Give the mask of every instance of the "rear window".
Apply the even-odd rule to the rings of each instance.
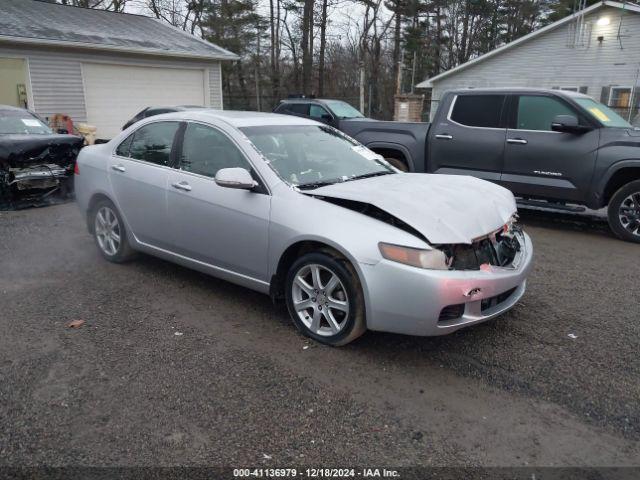
[[[500,128],[500,119],[505,97],[504,95],[461,95],[456,98],[451,115],[451,120],[463,125],[475,127],[494,128]]]
[[[287,111],[302,115],[308,115],[309,113],[309,104],[297,103],[286,104],[285,109]]]

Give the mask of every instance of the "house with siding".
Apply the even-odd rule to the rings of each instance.
[[[0,0],[0,103],[29,108],[43,117],[66,113],[75,123],[82,122],[97,126],[97,138],[110,138],[119,132],[124,123],[145,107],[156,105],[196,105],[222,109],[221,61],[238,59],[234,54],[206,41],[150,17],[75,7],[34,0]]]
[[[591,6],[479,57],[423,81],[417,87],[431,89],[431,117],[435,112],[440,98],[446,90],[461,88],[496,87],[531,87],[580,91],[613,108],[625,118],[636,118],[640,97],[639,86],[640,60],[640,6],[627,2],[623,3],[605,0]]]

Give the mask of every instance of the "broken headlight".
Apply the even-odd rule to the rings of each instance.
[[[379,243],[379,248],[382,255],[385,259],[412,266],[425,269],[448,270],[447,259],[443,251],[435,250],[420,249],[384,243]]]

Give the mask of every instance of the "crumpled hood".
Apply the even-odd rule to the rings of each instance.
[[[62,134],[39,135],[33,134],[17,134],[13,135],[0,135],[0,167],[5,163],[13,167],[22,167],[36,163],[55,163],[67,165],[73,162],[83,145],[83,139],[78,136]]]
[[[316,196],[321,196],[348,200],[371,204],[396,217],[417,230],[433,244],[454,244],[463,243],[470,244],[475,239],[491,233],[505,224],[517,210],[515,200],[511,192],[504,188],[489,182],[468,176],[429,174],[402,173],[345,182],[322,187],[306,192]]]

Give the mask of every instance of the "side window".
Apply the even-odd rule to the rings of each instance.
[[[318,105],[312,104],[311,104],[309,108],[310,108],[309,112],[309,116],[313,118],[322,119],[323,114],[324,115],[329,115],[329,112],[324,108]]]
[[[146,125],[140,128],[133,134],[133,139],[130,148],[130,157],[136,159],[145,161],[164,166],[170,166],[170,160],[172,147],[175,135],[179,127],[179,122],[158,122]]]
[[[130,134],[124,141],[120,143],[116,149],[116,155],[124,157],[129,157],[129,153],[134,134]]]
[[[493,128],[500,128],[500,120],[505,98],[504,95],[461,95],[456,98],[451,115],[451,120],[463,125],[476,127]]]
[[[555,116],[560,115],[568,115],[577,116],[575,111],[567,105],[555,98],[544,96],[520,96],[518,100],[517,121],[517,129],[547,131],[551,131],[551,124]]]
[[[223,168],[241,167],[251,171],[251,167],[243,155],[233,142],[223,133],[216,129],[198,123],[189,123],[185,132],[180,163],[180,168],[186,171],[211,177],[215,177],[216,172]]]
[[[309,115],[309,104],[299,103],[294,103],[287,105],[286,109],[291,112],[302,115]]]

